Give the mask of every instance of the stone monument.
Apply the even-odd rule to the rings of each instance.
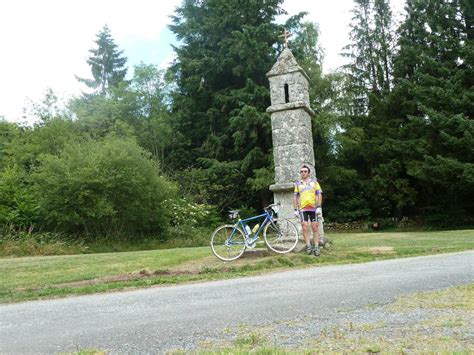
[[[266,109],[271,115],[273,150],[275,169],[275,184],[271,185],[270,189],[274,194],[274,201],[281,203],[279,216],[296,219],[293,213],[293,193],[294,183],[299,177],[299,169],[304,163],[311,168],[311,176],[316,176],[314,165],[314,156],[311,123],[311,119],[316,113],[310,108],[309,95],[309,77],[299,65],[288,47],[288,39],[289,33],[285,30],[284,34],[285,40],[285,47],[270,71],[266,74],[270,84],[271,106]]]

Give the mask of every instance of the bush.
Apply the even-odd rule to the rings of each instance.
[[[110,136],[101,141],[89,141],[69,144],[58,156],[48,155],[42,157],[40,166],[32,177],[41,214],[45,222],[45,227],[69,233],[74,232],[85,233],[89,235],[119,235],[125,233],[136,235],[163,231],[169,223],[169,216],[162,202],[174,194],[174,188],[164,177],[160,176],[157,163],[151,160],[148,154],[133,141]]]
[[[217,212],[213,206],[206,204],[201,204],[195,203],[186,198],[177,198],[173,199],[164,200],[164,205],[166,205],[169,211],[171,219],[171,226],[181,226],[185,225],[190,227],[207,226],[217,226],[221,221]]]
[[[12,225],[16,228],[25,229],[29,228],[35,224],[39,217],[37,204],[31,191],[31,187],[28,180],[28,177],[24,171],[17,166],[7,166],[0,173],[0,226]]]

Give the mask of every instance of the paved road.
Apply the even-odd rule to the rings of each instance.
[[[320,267],[277,273],[262,276],[123,292],[69,298],[56,300],[27,302],[0,306],[0,353],[44,353],[71,352],[80,349],[93,349],[106,350],[110,353],[158,353],[175,348],[193,349],[200,341],[218,339],[227,327],[236,327],[240,324],[261,325],[280,320],[290,320],[304,317],[308,312],[319,317],[330,317],[336,309],[347,308],[356,309],[372,304],[388,304],[398,295],[427,290],[434,290],[474,282],[474,251],[459,253],[373,262],[362,264]]]

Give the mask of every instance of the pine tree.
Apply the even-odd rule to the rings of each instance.
[[[192,165],[202,172],[201,180],[210,188],[211,201],[226,207],[237,201],[242,204],[255,205],[255,197],[248,194],[248,190],[254,188],[262,201],[269,199],[268,185],[264,188],[257,182],[261,176],[268,176],[268,171],[272,171],[270,121],[269,116],[265,111],[270,104],[266,73],[275,62],[276,54],[273,47],[282,28],[273,23],[275,16],[283,12],[279,7],[283,0],[231,0],[227,1],[209,0],[200,1],[186,0],[177,9],[170,27],[182,44],[175,48],[177,58],[172,69],[175,75],[178,90],[174,93],[172,108],[177,131],[184,135],[182,150],[176,149],[175,165],[182,168]]]
[[[395,38],[393,33],[392,12],[388,0],[374,0],[374,24],[375,24],[373,36],[376,44],[376,48],[375,53],[377,69],[377,78],[376,78],[378,86],[383,94],[390,93],[393,71],[393,60],[394,42]]]
[[[405,175],[408,183],[416,193],[416,212],[443,223],[472,223],[467,216],[473,216],[474,206],[474,116],[473,57],[473,39],[468,37],[473,28],[469,24],[469,18],[472,14],[464,1],[410,0],[407,4],[407,17],[400,29],[400,51],[395,60],[395,88],[387,103],[387,112],[389,116],[386,124],[387,130],[393,134],[391,138],[391,155],[397,158],[401,174]]]
[[[344,55],[350,58],[350,63],[344,67],[351,77],[351,85],[349,89],[354,97],[354,114],[368,114],[371,106],[370,101],[371,95],[378,99],[390,91],[392,71],[392,53],[394,42],[392,26],[392,14],[388,0],[354,0],[355,4],[353,11],[350,36],[351,43],[344,48]]]
[[[123,56],[123,51],[119,51],[111,35],[110,30],[106,24],[98,34],[97,34],[95,42],[97,47],[89,50],[91,54],[88,59],[87,62],[91,68],[92,75],[94,79],[90,79],[80,78],[76,76],[77,80],[83,83],[88,87],[96,90],[97,93],[103,96],[108,96],[112,88],[118,86],[124,79],[127,72],[126,64],[127,58]]]
[[[366,216],[371,213],[377,216],[389,217],[395,214],[396,206],[400,200],[409,202],[406,198],[408,191],[401,196],[392,194],[395,189],[383,187],[390,186],[389,182],[400,187],[404,182],[398,180],[397,164],[391,165],[394,161],[384,159],[387,155],[387,129],[385,125],[386,117],[384,101],[393,86],[393,49],[395,45],[391,12],[388,0],[355,0],[350,35],[351,43],[345,47],[345,55],[350,58],[350,63],[342,68],[348,77],[343,82],[346,100],[352,101],[345,111],[345,117],[341,119],[341,131],[337,136],[341,144],[337,154],[336,171],[347,177],[339,179],[351,188],[341,189],[347,194],[359,190],[360,199],[349,199],[353,202],[343,207],[343,215],[354,218]],[[350,209],[364,211],[359,213],[350,213]]]

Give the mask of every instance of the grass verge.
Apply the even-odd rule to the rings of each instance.
[[[300,267],[363,262],[393,258],[451,252],[474,249],[474,230],[457,230],[455,231],[397,233],[351,233],[330,235],[333,245],[324,250],[321,257],[307,256],[303,253],[293,253],[286,255],[278,255],[259,249],[246,252],[242,258],[231,263],[224,263],[215,258],[208,247],[187,248],[117,253],[35,257],[7,258],[0,258],[0,302],[15,302],[27,300],[60,297],[71,295],[87,294],[129,288],[149,287],[154,285],[175,284],[195,281],[212,280],[259,274],[271,270],[280,270]]]

